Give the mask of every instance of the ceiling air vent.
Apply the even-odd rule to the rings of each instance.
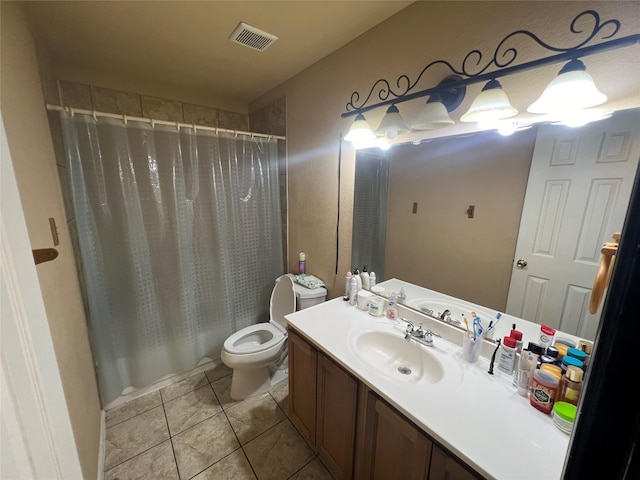
[[[240,22],[239,24],[229,37],[230,40],[234,42],[259,51],[264,51],[274,42],[279,38],[277,37],[247,24]]]

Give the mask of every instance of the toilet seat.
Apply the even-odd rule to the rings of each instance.
[[[224,345],[224,349],[229,353],[238,355],[262,352],[275,346],[284,341],[285,335],[281,329],[270,323],[259,323],[246,327],[235,333],[225,340]]]
[[[243,328],[226,339],[223,345],[223,353],[227,359],[242,357],[260,358],[276,354],[286,338],[286,329],[287,321],[285,316],[296,311],[296,297],[292,275],[286,274],[277,278],[270,298],[270,321],[256,324]]]

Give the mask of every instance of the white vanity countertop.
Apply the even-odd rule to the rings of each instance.
[[[400,315],[442,334],[444,338],[434,338],[435,348],[424,347],[439,360],[445,371],[444,379],[432,385],[418,385],[394,379],[379,372],[359,356],[354,346],[356,337],[367,330],[384,330],[402,335],[406,326],[406,322],[372,316],[338,298],[286,316],[288,322],[314,344],[418,425],[429,435],[487,478],[505,479],[560,480],[570,437],[553,425],[551,415],[546,415],[531,406],[528,399],[519,395],[511,385],[511,377],[494,370],[494,375],[488,375],[489,359],[483,356],[473,365],[462,358],[461,344],[463,331],[401,307]],[[536,341],[531,335],[537,335],[538,325],[508,316],[503,316],[497,335],[505,329],[509,331],[513,319],[524,334],[525,347],[528,341]],[[402,282],[409,301],[412,295],[420,294],[424,297],[435,295],[462,304],[466,302]],[[492,354],[493,347],[487,342],[482,355]],[[397,280],[388,280],[383,286],[394,286]]]

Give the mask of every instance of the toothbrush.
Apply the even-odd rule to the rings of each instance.
[[[499,311],[496,315],[496,319],[495,324],[493,321],[491,322],[487,331],[487,333],[495,327],[499,322],[502,315]]]
[[[468,321],[466,317],[463,313],[463,319],[465,324],[466,330],[467,335],[470,335],[470,331]]]

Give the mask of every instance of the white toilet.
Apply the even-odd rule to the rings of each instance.
[[[326,288],[309,289],[296,283],[294,274],[286,274],[277,278],[270,300],[270,319],[268,323],[264,322],[246,327],[231,335],[224,343],[221,358],[225,365],[233,369],[232,381],[230,395],[232,399],[239,400],[266,392],[288,377],[287,335],[286,330],[287,322],[284,316],[296,311],[296,302],[299,310],[326,301]]]

